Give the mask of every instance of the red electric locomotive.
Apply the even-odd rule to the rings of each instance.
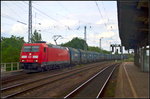
[[[54,69],[69,65],[70,63],[70,56],[68,48],[64,47],[57,46],[48,44],[45,43],[47,42],[40,41],[42,42],[32,43],[26,43],[23,45],[20,57],[20,65],[22,69],[32,71],[42,71],[47,70]]]

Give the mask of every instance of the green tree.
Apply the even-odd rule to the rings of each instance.
[[[80,49],[84,50],[84,43],[88,51],[99,52],[101,53],[110,54],[111,52],[98,48],[100,47],[88,46],[87,44],[84,40],[76,37],[74,38],[70,41],[64,44],[61,44],[61,46],[70,47],[78,49]]]
[[[99,53],[111,54],[111,52],[98,48],[100,47],[89,46],[88,49],[88,51],[101,52]]]
[[[89,46],[88,49],[88,51],[101,52],[101,49],[97,47],[91,46]]]
[[[87,49],[88,47],[88,46],[87,44],[84,40],[77,37],[74,38],[70,41],[64,44],[61,44],[61,46],[68,47],[77,48],[75,49],[80,49],[84,50],[84,45]]]
[[[32,43],[35,43],[37,41],[41,41],[42,39],[41,34],[37,32],[37,31],[36,29],[32,35],[31,39]]]
[[[110,51],[102,50],[102,53],[108,54],[112,54],[111,53]]]
[[[1,53],[2,57],[1,58],[2,62],[19,62],[19,60],[21,49],[23,45],[25,42],[23,37],[17,37],[12,35],[10,38],[2,37],[1,40]]]

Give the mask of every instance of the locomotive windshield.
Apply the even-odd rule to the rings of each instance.
[[[23,52],[38,52],[39,50],[39,46],[24,46]]]

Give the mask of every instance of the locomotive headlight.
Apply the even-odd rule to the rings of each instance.
[[[38,60],[34,60],[34,62],[38,62]]]
[[[22,60],[23,63],[25,60]]]
[[[21,58],[27,58],[27,56],[21,56]]]
[[[38,56],[33,56],[33,58],[38,58]]]

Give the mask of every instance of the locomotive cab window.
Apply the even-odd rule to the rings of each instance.
[[[31,50],[31,46],[24,46],[23,52],[30,52]]]
[[[32,46],[32,48],[31,52],[38,52],[39,50],[39,46]]]
[[[38,52],[39,50],[39,46],[24,46],[23,52]]]

